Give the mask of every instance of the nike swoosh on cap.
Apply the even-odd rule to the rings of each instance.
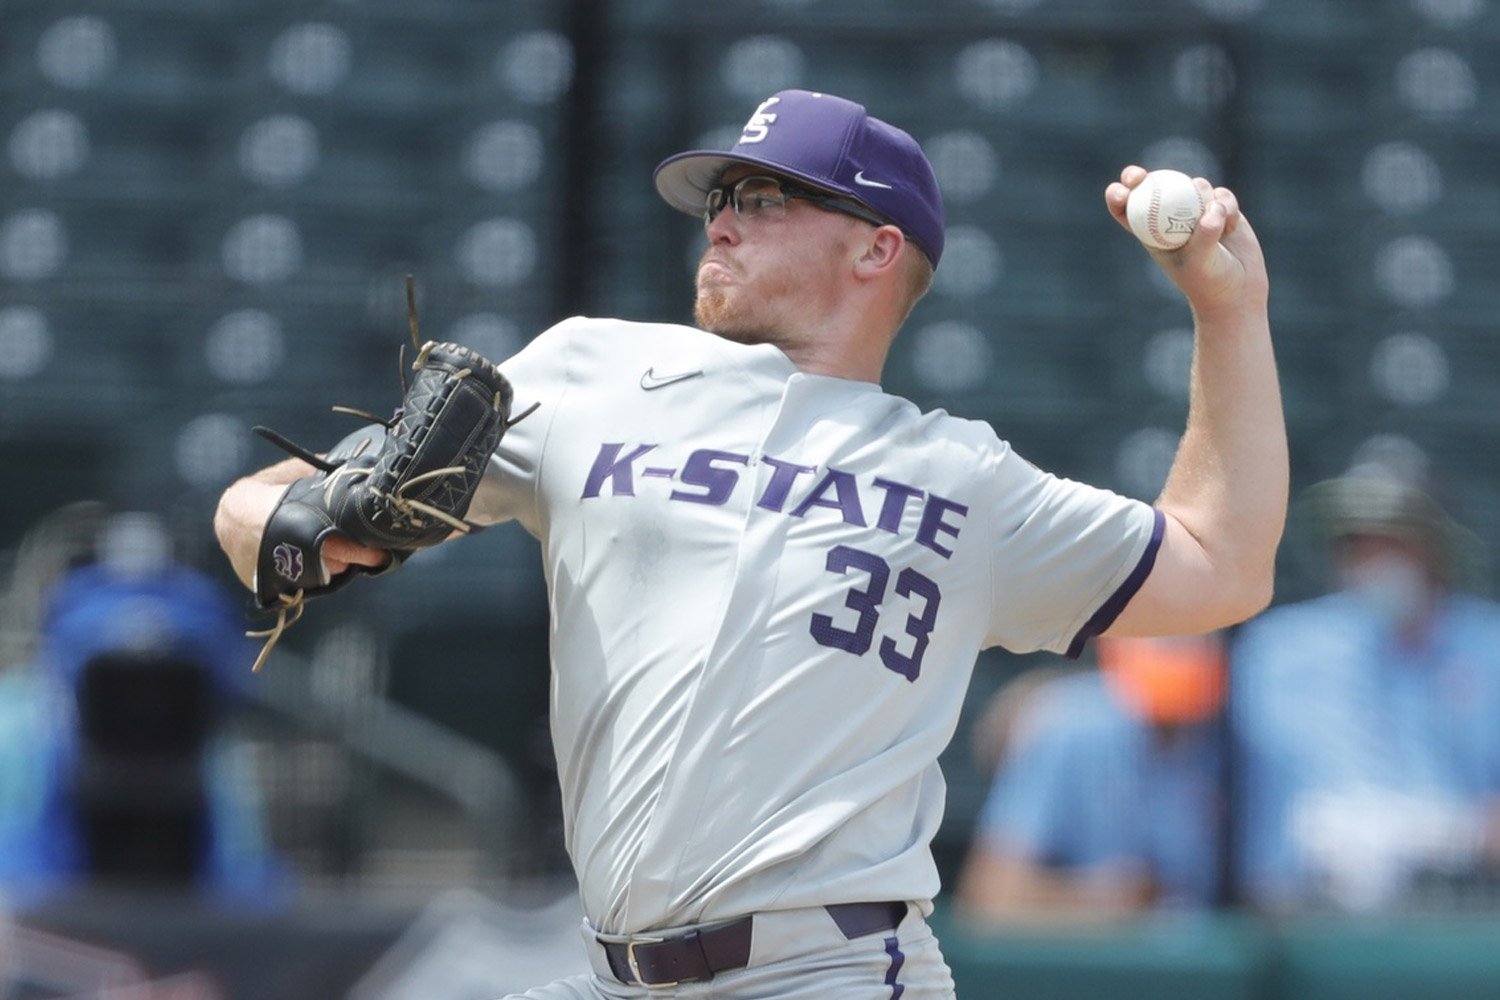
[[[642,389],[649,391],[692,378],[703,375],[702,369],[659,376],[654,374],[654,366],[645,371],[641,377],[640,384]]]
[[[865,178],[862,170],[856,172],[854,179],[855,183],[864,186],[881,188],[886,189],[893,189],[892,185],[885,183]]]

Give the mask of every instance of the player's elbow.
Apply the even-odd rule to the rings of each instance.
[[[1272,602],[1274,595],[1274,575],[1268,574],[1261,583],[1248,597],[1241,614],[1236,623],[1250,619],[1264,611]]]
[[[1207,592],[1216,595],[1216,599],[1211,599],[1220,620],[1215,627],[1229,627],[1251,618],[1268,608],[1274,594],[1277,542],[1257,532],[1243,530],[1220,536],[1216,545],[1204,549],[1209,572]]]
[[[1274,573],[1268,569],[1239,565],[1223,567],[1191,590],[1193,597],[1189,599],[1191,632],[1205,632],[1234,626],[1257,615],[1268,607],[1272,599],[1274,587]]]
[[[1221,612],[1223,619],[1219,627],[1226,627],[1243,622],[1259,614],[1269,606],[1273,598],[1275,578],[1274,563],[1245,568],[1234,574],[1233,583],[1225,588],[1225,598]]]

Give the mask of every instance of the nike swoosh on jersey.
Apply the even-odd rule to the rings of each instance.
[[[654,372],[654,366],[647,369],[641,377],[640,384],[643,390],[649,391],[699,376],[703,375],[702,369],[668,375],[657,376]]]
[[[864,186],[888,189],[892,189],[892,185],[885,183],[865,178],[862,170],[856,172],[854,179],[855,183]]]

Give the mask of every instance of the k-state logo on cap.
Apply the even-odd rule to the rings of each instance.
[[[274,568],[277,574],[290,581],[296,582],[303,574],[303,552],[297,547],[284,542],[277,545],[272,551]]]
[[[773,96],[760,104],[743,128],[739,143],[744,144],[757,143],[763,141],[767,137],[770,126],[777,120],[777,115],[773,113],[768,113],[767,109],[778,103],[781,98]]]

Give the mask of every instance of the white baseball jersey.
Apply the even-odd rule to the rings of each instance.
[[[945,805],[937,757],[954,732],[976,655],[985,646],[1065,651],[1108,623],[1148,573],[1161,533],[1161,518],[1146,504],[1043,473],[1017,455],[984,423],[926,412],[870,383],[804,374],[774,345],[739,345],[693,328],[576,318],[549,329],[501,367],[514,384],[517,413],[537,400],[541,408],[507,433],[469,513],[479,523],[517,518],[541,542],[551,605],[552,719],[567,837],[588,920],[602,932],[629,933],[727,918],[769,909],[888,899],[917,901],[928,910],[939,883],[929,846]]]

